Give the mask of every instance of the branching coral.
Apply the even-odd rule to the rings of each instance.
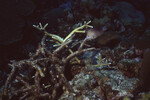
[[[64,39],[57,35],[49,33],[46,31],[46,27],[48,26],[48,23],[43,26],[42,25],[40,22],[39,25],[33,25],[33,27],[34,27],[41,31],[44,31],[45,34],[52,37],[56,43],[57,44],[53,46],[61,46],[62,45],[73,38],[75,32],[76,33],[85,33],[85,30],[81,30],[86,27],[89,28],[93,28],[93,26],[89,25],[91,22],[91,21],[87,22],[88,23],[84,22],[84,23],[85,24],[73,30],[69,35],[64,38]],[[73,51],[70,49],[69,49],[67,45],[64,47],[68,48],[69,51],[72,55]],[[80,63],[80,61],[76,56],[75,58],[78,63]]]
[[[6,80],[4,89],[3,96],[8,98],[9,99],[14,99],[12,98],[21,99],[45,99],[56,100],[60,94],[56,91],[59,89],[63,89],[65,93],[66,92],[72,93],[76,95],[79,95],[72,88],[72,87],[69,83],[64,74],[64,71],[66,67],[67,63],[69,63],[71,59],[82,53],[93,50],[95,50],[95,48],[89,48],[78,51],[73,52],[69,55],[67,57],[63,57],[61,58],[56,55],[57,54],[64,48],[73,41],[70,39],[75,32],[84,32],[79,30],[84,28],[85,27],[90,23],[86,23],[86,24],[78,28],[73,31],[64,39],[56,35],[52,34],[46,32],[45,29],[48,24],[47,24],[43,27],[40,23],[37,27],[36,25],[35,27],[40,30],[44,30],[45,35],[44,36],[39,46],[34,55],[32,55],[29,59],[18,61],[13,61],[8,65],[12,67],[12,68],[11,72]],[[51,36],[61,44],[58,48],[51,52],[47,50],[45,42],[47,37],[48,34],[50,36]]]
[[[111,62],[110,64],[107,60],[106,61],[104,57],[103,60],[100,53],[95,57],[98,59],[98,64],[96,65],[92,65],[95,67],[108,66],[111,64]]]

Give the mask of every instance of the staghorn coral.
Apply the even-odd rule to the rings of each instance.
[[[73,38],[75,32],[76,33],[85,33],[85,30],[80,30],[86,27],[89,28],[93,28],[93,26],[89,25],[91,22],[91,21],[86,22],[88,23],[84,22],[84,25],[81,26],[73,30],[69,35],[64,38],[64,39],[57,35],[49,33],[45,30],[48,25],[48,23],[43,26],[42,25],[40,22],[39,25],[35,26],[37,25],[33,25],[33,27],[34,27],[41,31],[44,31],[45,34],[52,37],[54,40],[52,41],[56,42],[56,45],[53,46],[60,46],[67,42],[69,40]],[[64,47],[68,48],[69,51],[72,55],[73,51],[70,49],[69,49],[67,45]],[[80,63],[80,61],[76,56],[75,58],[78,63]]]
[[[82,29],[87,26],[90,27],[89,23],[87,23],[82,26],[74,30],[64,39],[58,36],[53,34],[49,34],[49,33],[45,31],[45,29],[48,24],[47,23],[44,27],[40,24],[37,26],[33,26],[40,30],[44,31],[45,34],[41,41],[38,48],[35,53],[28,59],[17,61],[13,61],[8,65],[13,68],[12,69],[5,83],[5,85],[3,93],[3,99],[9,99],[7,100],[16,99],[29,99],[27,100],[33,99],[37,100],[38,99],[46,99],[55,100],[59,97],[61,93],[57,90],[63,90],[63,92],[67,92],[71,93],[75,95],[79,95],[72,88],[72,87],[69,83],[64,74],[64,69],[65,71],[66,66],[70,61],[73,58],[80,54],[88,51],[95,50],[95,48],[89,48],[78,51],[73,52],[69,55],[66,57],[58,57],[58,53],[69,44],[72,42],[71,38],[74,33],[76,32],[80,32],[84,33],[84,31],[80,31],[80,29]],[[57,48],[52,52],[51,52],[47,50],[45,42],[48,35],[59,42],[60,46]]]
[[[107,66],[108,66],[112,63],[108,62],[105,58],[102,58],[100,52],[96,57],[98,60],[98,64],[92,66],[96,67]]]

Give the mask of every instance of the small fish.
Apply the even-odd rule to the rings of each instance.
[[[89,29],[86,33],[86,37],[81,44],[78,50],[81,51],[81,49],[82,49],[84,44],[88,41],[91,40],[95,40],[95,39],[103,34],[103,28],[98,29],[100,30],[96,29],[92,28],[93,29]]]
[[[120,39],[120,37],[119,32],[113,31],[108,31],[105,25],[104,27],[96,28],[91,29],[86,32],[86,37],[84,41],[92,40],[94,42],[92,42],[94,46],[99,48],[100,47],[106,46],[107,44],[107,46],[112,48],[113,47],[114,47],[119,43]]]
[[[103,28],[96,29],[92,28],[94,29],[91,29],[86,32],[87,34],[86,33],[86,38],[87,40],[91,40],[95,39],[103,34],[105,30],[105,27],[101,27]]]

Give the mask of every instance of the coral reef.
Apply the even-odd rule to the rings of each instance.
[[[59,0],[21,0],[9,1],[7,0],[0,3],[2,16],[0,16],[2,20],[1,28],[0,47],[0,99],[7,100],[82,100],[149,100],[150,96],[150,88],[149,76],[150,70],[149,66],[150,52],[150,27],[148,6],[149,0],[137,0],[137,2],[126,0],[118,1],[120,0]],[[143,6],[146,1],[145,7]]]

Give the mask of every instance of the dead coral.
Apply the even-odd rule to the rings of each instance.
[[[93,50],[95,50],[95,48],[91,48],[80,50],[82,51],[71,52],[71,54],[66,57],[58,57],[58,55],[66,46],[72,42],[72,41],[70,37],[75,33],[73,32],[80,32],[79,29],[83,29],[86,25],[87,27],[89,23],[87,23],[79,28],[78,28],[73,31],[64,39],[59,43],[60,45],[57,49],[52,52],[51,52],[46,49],[46,45],[45,43],[47,35],[51,35],[54,39],[58,40],[62,40],[63,39],[55,35],[46,34],[42,39],[41,44],[40,42],[39,46],[34,55],[32,55],[29,59],[17,61],[13,61],[8,65],[12,67],[12,68],[11,72],[6,80],[3,95],[3,97],[7,97],[9,99],[39,99],[43,98],[52,100],[56,100],[61,94],[58,90],[62,90],[66,92],[72,93],[77,95],[77,93],[73,90],[71,85],[69,83],[64,74],[64,71],[67,63],[69,63],[71,59],[82,53]],[[47,24],[43,27],[40,23],[40,28],[39,26],[35,27],[43,31],[44,29],[44,33],[46,33],[45,29],[47,25]]]

